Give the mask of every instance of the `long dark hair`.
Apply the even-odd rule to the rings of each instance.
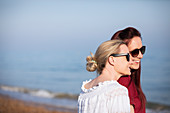
[[[132,27],[128,27],[122,30],[117,31],[112,37],[111,40],[117,39],[121,39],[121,40],[125,41],[126,45],[127,43],[127,46],[130,40],[131,39],[135,36],[137,36],[141,38],[142,40],[140,32],[136,29]],[[144,108],[146,102],[146,98],[142,90],[141,85],[140,79],[141,69],[141,65],[140,63],[139,69],[135,70],[132,69],[131,72],[131,77],[132,79],[130,80],[134,81],[135,85],[136,88],[139,96],[139,98],[141,102],[141,108]]]

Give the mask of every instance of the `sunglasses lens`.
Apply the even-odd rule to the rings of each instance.
[[[131,54],[133,57],[137,57],[139,53],[139,49],[136,49],[132,51]]]
[[[130,56],[128,55],[130,54],[126,55],[126,58],[129,63],[130,60]]]
[[[146,46],[142,46],[141,51],[142,54],[146,53],[145,52]]]
[[[131,54],[133,57],[137,57],[139,54],[139,50],[140,50],[143,55],[145,52],[146,46],[142,46],[141,49],[137,49],[133,50],[131,53]]]

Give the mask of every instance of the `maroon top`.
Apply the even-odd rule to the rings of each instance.
[[[130,100],[130,104],[134,106],[134,109],[135,113],[145,113],[145,108],[141,109],[141,102],[138,95],[137,89],[136,89],[134,81],[131,81],[131,77],[129,76],[121,76],[123,77],[119,78],[118,82],[122,85],[126,87],[128,90]]]

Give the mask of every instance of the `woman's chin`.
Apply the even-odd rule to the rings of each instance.
[[[131,71],[129,70],[127,71],[122,75],[131,75]]]
[[[130,72],[125,75],[131,75],[131,72]]]
[[[136,69],[134,70],[139,69],[139,65],[131,65],[130,68],[132,69]]]

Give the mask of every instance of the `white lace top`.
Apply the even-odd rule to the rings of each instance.
[[[130,113],[130,103],[128,95],[128,91],[127,88],[121,85],[116,81],[107,81],[97,84],[99,85],[89,89],[85,89],[84,85],[91,81],[92,80],[88,80],[90,81],[84,81],[81,88],[82,91],[79,96],[78,101],[78,112],[81,113]]]

